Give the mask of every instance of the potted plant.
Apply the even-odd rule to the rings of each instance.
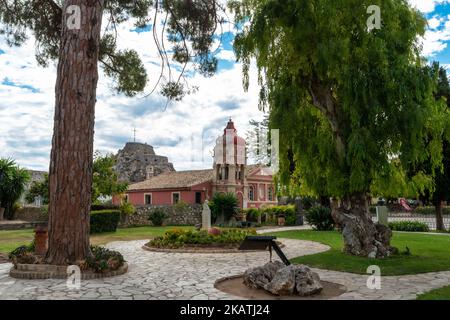
[[[285,226],[285,215],[284,213],[280,213],[279,215],[278,213],[278,226]]]

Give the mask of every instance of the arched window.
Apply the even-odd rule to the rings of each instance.
[[[254,201],[254,188],[255,187],[251,186],[249,188],[249,194],[248,196],[250,201]]]
[[[270,186],[268,188],[268,201],[273,201],[273,188],[274,187]]]

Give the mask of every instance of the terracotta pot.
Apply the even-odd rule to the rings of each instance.
[[[46,226],[37,226],[35,230],[35,254],[38,255],[45,255],[47,251],[48,230]]]
[[[285,217],[283,216],[279,216],[278,219],[278,226],[284,226],[285,224]]]

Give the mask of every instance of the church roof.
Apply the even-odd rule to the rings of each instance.
[[[157,176],[151,178],[139,183],[131,184],[128,189],[130,191],[142,190],[159,189],[171,189],[186,188],[190,187],[206,182],[213,180],[213,169],[207,170],[195,170],[189,171],[167,172],[161,174]]]

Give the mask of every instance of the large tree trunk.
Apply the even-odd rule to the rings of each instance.
[[[332,215],[335,222],[338,227],[342,232],[344,240],[344,252],[353,255],[374,258],[383,258],[388,256],[395,250],[390,245],[390,240],[392,236],[391,230],[387,227],[380,224],[376,224],[371,220],[368,203],[369,198],[367,195],[358,193],[345,197],[339,201],[333,199],[332,206]]]
[[[439,200],[437,200],[435,204],[436,220],[436,230],[441,231],[446,231],[444,224],[443,217],[443,209],[442,202],[439,198]]]
[[[64,0],[62,31],[55,93],[56,95],[54,127],[49,175],[50,200],[49,205],[49,246],[46,258],[48,263],[59,265],[75,264],[84,260],[91,255],[89,239],[89,219],[91,200],[94,123],[95,114],[96,90],[98,79],[98,57],[103,6],[103,0]],[[81,14],[81,29],[69,29],[67,18],[73,16],[73,11],[67,9],[72,5],[79,6]]]

